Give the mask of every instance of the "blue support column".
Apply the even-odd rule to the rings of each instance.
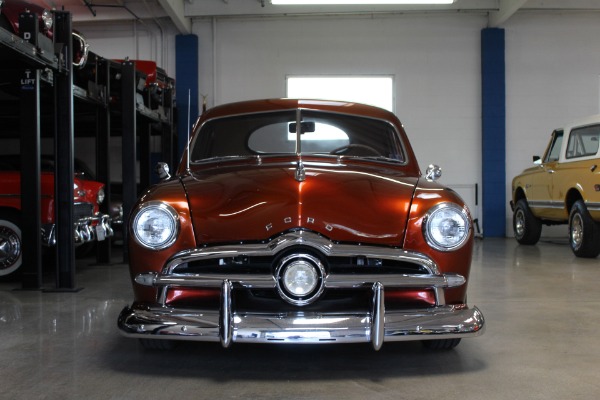
[[[198,116],[199,109],[198,83],[199,66],[198,59],[198,37],[195,35],[176,35],[176,84],[177,104],[178,160],[180,159],[187,145],[187,141],[188,129],[192,129],[188,124],[188,106],[190,113],[190,125],[193,125]]]
[[[506,140],[505,74],[505,29],[493,28],[482,29],[481,36],[482,93],[482,181],[483,234],[487,237],[505,237],[506,203],[505,193],[506,187],[506,168],[505,164]]]

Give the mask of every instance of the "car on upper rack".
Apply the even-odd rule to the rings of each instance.
[[[513,227],[516,240],[521,244],[530,245],[537,243],[541,236],[542,225],[568,224],[569,244],[574,254],[579,257],[595,258],[600,252],[600,168],[600,115],[596,115],[569,124],[563,129],[557,129],[552,132],[550,140],[543,157],[533,156],[534,166],[525,170],[512,180],[512,199],[510,203],[513,213]]]
[[[19,19],[21,14],[26,13],[35,13],[38,18],[38,28],[39,32],[38,45],[44,53],[51,54],[55,52],[53,41],[54,35],[54,18],[52,10],[48,7],[43,7],[44,1],[38,0],[37,3],[20,0],[0,0],[0,28],[21,36],[22,32]],[[89,49],[89,45],[82,33],[76,31],[72,31],[72,54],[74,67],[78,68],[82,68],[86,65]]]
[[[19,155],[1,155],[0,160],[0,276],[16,273],[22,264],[22,253],[27,250],[27,245],[22,243],[21,224],[22,219],[26,217],[27,211],[21,209],[21,172]],[[76,174],[74,178],[73,198],[74,204],[74,223],[73,232],[76,245],[102,240],[113,235],[110,216],[100,213],[99,206],[104,200],[104,184],[84,178],[81,174]],[[50,161],[48,157],[43,157],[41,161],[41,230],[42,244],[46,247],[53,247],[56,243],[55,205],[54,186],[54,163]]]
[[[175,175],[170,177],[164,164],[158,167],[164,180],[143,193],[129,217],[129,261],[135,301],[121,311],[117,323],[124,336],[141,339],[143,347],[168,349],[178,340],[219,342],[225,347],[237,343],[370,343],[378,351],[384,342],[418,340],[431,349],[452,349],[464,338],[477,336],[484,332],[484,317],[478,308],[467,306],[467,289],[473,245],[472,221],[468,209],[458,194],[434,181],[442,171],[432,165],[423,176],[400,121],[390,112],[376,107],[348,102],[316,100],[273,99],[247,101],[217,106],[203,113],[193,128],[193,135]]]

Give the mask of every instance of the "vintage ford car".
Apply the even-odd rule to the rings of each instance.
[[[0,27],[20,36],[19,19],[20,14],[27,12],[36,13],[38,17],[39,32],[47,39],[38,45],[46,51],[53,53],[53,31],[54,17],[51,10],[35,3],[21,0],[0,0]],[[72,31],[73,57],[73,65],[78,68],[82,68],[86,65],[89,50],[89,46],[84,36],[80,32]],[[41,3],[46,2],[37,0]]]
[[[513,210],[513,227],[516,240],[521,244],[530,245],[537,243],[541,235],[542,225],[568,224],[569,228],[570,247],[576,256],[593,258],[600,254],[600,169],[598,169],[600,162],[600,114],[570,124],[564,129],[558,129],[552,132],[551,139],[543,157],[534,156],[534,166],[525,170],[512,180],[512,195],[511,206]]]
[[[20,156],[4,155],[0,157],[0,276],[8,275],[17,271],[21,265],[23,248],[20,224],[21,218],[26,211],[21,210],[21,187]],[[104,200],[104,184],[77,176],[74,179],[74,238],[76,245],[104,239],[113,235],[113,231],[109,216],[99,212],[99,206]],[[42,158],[41,167],[41,190],[42,244],[49,247],[56,245],[54,186],[54,168],[47,158]]]
[[[117,324],[126,336],[140,338],[145,348],[169,348],[174,342],[169,339],[221,342],[227,348],[232,342],[261,343],[371,343],[377,351],[385,341],[421,340],[429,348],[444,349],[454,348],[463,337],[474,337],[484,332],[483,313],[466,303],[473,239],[471,218],[463,200],[453,191],[422,176],[402,125],[392,113],[375,107],[344,102],[275,99],[242,102],[219,106],[206,111],[195,124],[190,145],[175,176],[150,188],[141,197],[130,217],[129,261],[135,301],[121,312]],[[439,175],[439,168],[431,168],[429,178]]]

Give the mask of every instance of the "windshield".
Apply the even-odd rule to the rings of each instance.
[[[342,156],[379,158],[397,162],[405,162],[405,157],[398,135],[393,126],[386,121],[344,114],[307,110],[292,110],[235,116],[211,120],[204,124],[192,143],[191,163],[214,158],[293,154],[313,154]]]

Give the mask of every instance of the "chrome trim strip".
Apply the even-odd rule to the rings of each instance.
[[[600,211],[600,203],[596,202],[587,202],[585,203],[588,210],[589,211]]]
[[[232,342],[247,343],[282,343],[305,344],[338,343],[362,343],[373,342],[373,336],[380,333],[373,331],[372,317],[369,312],[343,313],[318,313],[291,312],[287,313],[233,313]],[[125,307],[119,316],[118,325],[124,336],[149,339],[165,339],[216,342],[220,342],[219,311],[175,310],[164,307]],[[485,321],[483,315],[476,306],[470,309],[445,306],[422,310],[393,311],[385,313],[383,333],[383,342],[474,337],[483,334],[485,330]]]
[[[436,276],[432,275],[386,274],[330,274],[325,277],[325,288],[359,288],[380,281],[384,286],[395,287],[439,287],[444,288],[461,286],[466,280],[460,275],[449,274]],[[276,287],[275,278],[269,274],[262,275],[232,274],[220,273],[207,275],[193,274],[188,275],[176,274],[169,276],[158,275],[154,273],[138,274],[135,278],[136,283],[147,286],[175,286],[198,287],[220,287],[223,281],[227,280],[248,289],[267,289]],[[456,278],[458,279],[449,279],[449,277]]]
[[[537,208],[566,209],[565,203],[558,201],[528,201],[530,208]],[[600,202],[585,202],[586,207],[590,211],[600,211]]]
[[[530,208],[548,208],[561,209],[565,209],[565,205],[564,202],[554,201],[532,201],[528,200],[528,204]]]
[[[176,267],[185,263],[197,260],[216,259],[242,256],[271,256],[290,247],[301,245],[313,248],[328,257],[344,257],[363,256],[369,258],[377,258],[400,261],[404,261],[421,265],[432,275],[439,275],[440,271],[436,263],[424,254],[390,247],[363,245],[337,244],[324,237],[309,231],[298,231],[285,234],[265,243],[216,246],[182,251],[176,254],[168,260],[161,274],[166,275],[171,275]]]

